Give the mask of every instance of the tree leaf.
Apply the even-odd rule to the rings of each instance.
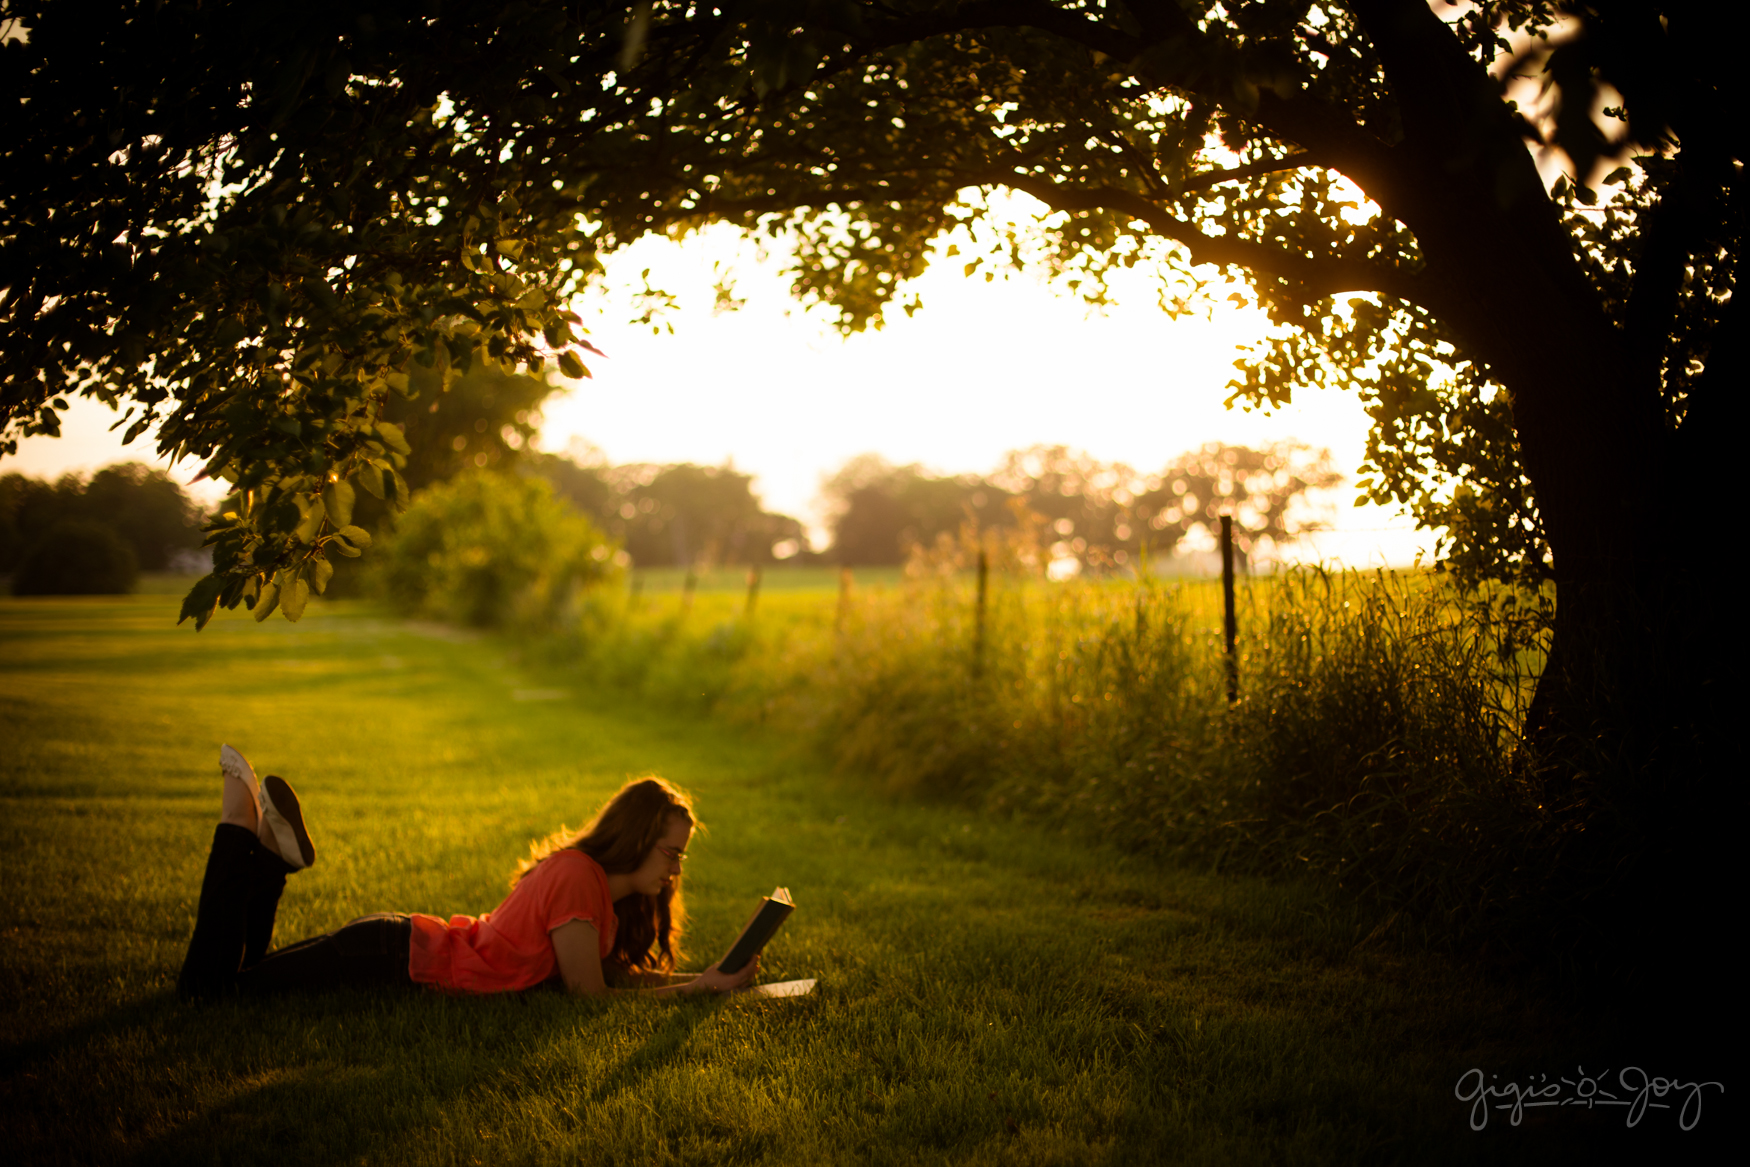
[[[369,493],[379,499],[383,499],[385,495],[382,469],[373,464],[367,463],[358,470],[354,476],[359,484]]]
[[[325,594],[326,587],[333,575],[335,570],[332,564],[325,558],[318,556],[310,560],[310,581],[312,586],[317,594]]]
[[[297,501],[303,513],[303,517],[292,532],[299,542],[305,544],[313,544],[326,514],[326,508],[323,499],[319,496],[307,502],[302,496]]]
[[[253,611],[254,620],[258,623],[264,621],[275,609],[279,602],[280,594],[278,584],[271,580],[262,586]]]
[[[405,480],[398,471],[388,470],[384,478],[385,491],[384,496],[397,514],[404,512],[410,504],[411,492]],[[392,487],[393,497],[389,496]]]
[[[341,528],[337,533],[340,537],[352,545],[362,550],[371,546],[372,538],[368,531],[358,526],[349,525]]]
[[[281,609],[289,621],[297,622],[304,613],[310,593],[309,585],[301,578],[295,578],[281,591]]]
[[[399,453],[406,455],[412,452],[400,426],[389,422],[380,422],[376,427],[376,431],[385,445]]]
[[[202,630],[215,611],[220,594],[223,589],[223,582],[216,574],[209,574],[198,580],[183,599],[178,624],[193,616],[196,620],[196,631]]]
[[[322,496],[328,517],[338,528],[351,524],[356,495],[354,488],[344,480],[331,482],[324,490]]]

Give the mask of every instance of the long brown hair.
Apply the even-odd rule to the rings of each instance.
[[[513,888],[527,872],[554,851],[572,847],[592,857],[608,875],[630,873],[642,865],[677,816],[699,830],[689,795],[660,778],[653,776],[629,781],[596,815],[581,833],[571,834],[563,826],[555,835],[531,845],[531,857],[521,862],[510,880]],[[633,893],[613,903],[618,923],[613,947],[606,960],[608,970],[629,976],[670,973],[683,956],[681,941],[686,920],[680,885],[681,879],[677,874],[657,897]]]

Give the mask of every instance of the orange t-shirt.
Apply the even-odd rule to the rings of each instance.
[[[572,920],[586,920],[595,926],[603,959],[611,952],[617,924],[605,871],[591,857],[575,849],[563,849],[548,856],[522,878],[497,908],[477,918],[456,914],[447,923],[431,915],[413,914],[408,974],[414,982],[467,993],[517,991],[538,985],[554,974],[557,963],[549,932]]]

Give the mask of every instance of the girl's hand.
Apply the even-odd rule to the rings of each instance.
[[[686,986],[688,992],[709,991],[722,993],[734,990],[750,983],[757,974],[761,958],[756,955],[740,970],[733,974],[727,974],[720,971],[717,964],[713,964]]]

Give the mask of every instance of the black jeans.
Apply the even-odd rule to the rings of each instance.
[[[234,992],[265,993],[357,987],[413,987],[408,971],[411,930],[409,917],[388,913],[356,919],[337,931],[269,953],[277,907],[289,868],[263,846],[253,832],[234,824],[220,824],[216,830],[203,882],[194,934],[178,982],[179,996],[208,997]]]

